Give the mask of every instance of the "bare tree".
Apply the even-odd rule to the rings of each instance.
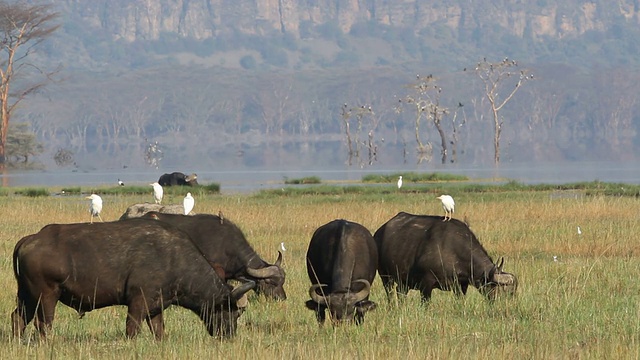
[[[51,10],[51,5],[33,5],[22,2],[12,3],[1,1],[0,6],[0,167],[4,166],[6,159],[6,145],[9,123],[16,106],[26,97],[43,87],[59,69],[52,72],[46,72],[28,61],[35,47],[57,30],[60,25],[54,22],[59,15]],[[29,77],[29,83],[22,83],[16,90],[13,86],[17,79],[30,74],[39,74],[40,79]]]
[[[494,126],[494,161],[497,166],[500,160],[500,139],[503,122],[500,112],[505,105],[509,102],[520,88],[524,81],[533,79],[533,75],[526,70],[516,71],[518,65],[516,61],[505,58],[502,62],[492,63],[488,62],[485,58],[475,66],[475,72],[484,84],[485,95],[489,102]],[[512,86],[509,91],[508,86]]]
[[[352,165],[353,156],[358,160],[360,160],[360,149],[361,143],[365,145],[368,143],[360,141],[360,136],[363,130],[365,116],[373,117],[374,113],[371,106],[362,105],[351,108],[349,108],[347,103],[345,103],[341,109],[341,117],[345,127],[344,129],[348,147],[348,164]],[[372,127],[368,130],[369,137],[371,141],[368,146],[372,146],[373,144],[372,134],[378,122],[374,119],[372,122]],[[356,122],[356,127],[354,136],[352,139],[351,126],[350,122],[353,115],[355,116]]]
[[[441,147],[442,163],[445,164],[448,155],[446,134],[442,126],[442,118],[449,113],[448,109],[440,105],[440,100],[442,89],[437,83],[436,78],[430,74],[426,77],[416,76],[416,82],[407,86],[412,90],[412,93],[399,100],[397,110],[397,112],[402,112],[402,105],[405,104],[411,105],[415,111],[414,127],[418,153],[420,162],[430,159],[432,154],[433,146],[429,141],[425,144],[421,141],[420,132],[421,132],[420,125],[423,117],[432,122],[436,128],[441,141]]]

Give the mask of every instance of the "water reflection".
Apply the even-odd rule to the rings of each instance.
[[[403,164],[365,168],[358,168],[343,166],[319,166],[294,164],[290,167],[260,167],[237,169],[231,168],[211,171],[195,169],[201,183],[220,183],[222,192],[250,192],[262,189],[284,186],[284,179],[317,176],[323,180],[338,183],[351,183],[359,181],[367,174],[387,174],[403,172],[416,172],[420,173],[441,172],[464,175],[478,181],[490,181],[510,179],[528,184],[543,183],[562,183],[599,180],[605,182],[618,182],[634,184],[640,183],[637,164],[591,162],[580,163],[532,164],[506,164],[497,170],[492,167],[458,166],[433,166],[427,167]],[[158,178],[166,169],[156,170],[127,168],[117,172],[96,170],[83,172],[74,172],[62,170],[42,172],[7,172],[1,175],[3,186],[79,186],[83,187],[98,186],[117,186],[117,180],[121,179],[129,185],[146,185]]]

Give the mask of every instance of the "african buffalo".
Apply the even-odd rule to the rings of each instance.
[[[174,186],[178,185],[197,186],[198,184],[197,179],[197,175],[194,173],[188,176],[183,173],[179,172],[174,172],[170,174],[166,173],[159,177],[158,183],[162,186]]]
[[[285,276],[284,270],[281,268],[282,256],[280,252],[276,262],[272,265],[261,259],[249,243],[240,229],[233,223],[227,219],[215,215],[201,214],[190,216],[149,212],[142,218],[151,218],[170,224],[187,233],[209,261],[221,265],[225,271],[226,279],[233,279],[241,281],[250,280],[257,282],[256,293],[263,293],[266,297],[278,300],[286,300],[286,294],[283,287]]]
[[[443,223],[441,216],[414,215],[400,212],[377,230],[374,235],[379,255],[379,264],[378,271],[388,296],[391,301],[393,284],[397,283],[397,292],[406,295],[409,289],[421,290],[423,300],[428,301],[434,288],[442,290],[453,290],[456,295],[465,294],[470,283],[490,300],[494,299],[499,290],[514,294],[517,287],[517,280],[514,275],[502,271],[503,259],[496,265],[467,225],[455,219]]]
[[[324,323],[325,317],[325,309],[329,309],[332,320],[335,324],[345,320],[349,321],[355,318],[356,324],[361,324],[364,320],[364,313],[377,307],[375,303],[368,300],[371,284],[375,277],[378,259],[376,244],[369,230],[359,224],[344,220],[334,220],[318,228],[312,236],[307,253],[307,272],[312,285],[309,291],[311,299],[306,302],[306,307],[316,312],[316,318],[320,324]]]
[[[81,316],[92,310],[115,305],[125,305],[129,308],[126,323],[126,335],[130,338],[136,336],[144,319],[157,339],[162,339],[164,332],[163,311],[171,305],[177,305],[193,311],[203,320],[210,335],[234,336],[242,305],[240,300],[255,284],[249,282],[234,289],[222,280],[224,275],[217,265],[208,263],[185,233],[166,224],[143,219],[133,219],[124,221],[90,224],[55,224],[47,225],[37,233],[24,237],[16,244],[13,255],[14,274],[18,284],[17,307],[12,314],[13,336],[21,337],[28,323],[35,318],[34,324],[44,339],[54,319],[55,308],[58,301],[76,310]]]

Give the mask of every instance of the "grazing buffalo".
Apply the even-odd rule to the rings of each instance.
[[[178,185],[197,186],[198,184],[197,179],[197,175],[194,173],[188,176],[183,173],[179,172],[174,172],[170,174],[166,173],[159,177],[158,183],[162,186],[174,186]]]
[[[17,337],[22,335],[28,323],[35,318],[35,325],[43,339],[51,326],[58,301],[76,310],[81,316],[92,310],[115,305],[127,305],[126,334],[129,338],[136,336],[144,319],[157,339],[162,339],[164,331],[163,311],[171,305],[177,305],[193,311],[204,321],[209,334],[227,337],[234,335],[241,310],[243,297],[255,284],[247,283],[234,289],[223,280],[223,271],[214,264],[207,262],[185,233],[166,224],[142,219],[91,224],[53,224],[45,226],[40,232],[24,237],[16,244],[13,255],[14,274],[18,282],[17,307],[12,314],[13,335]]]
[[[375,303],[368,300],[371,284],[375,277],[378,259],[376,244],[369,230],[362,225],[344,220],[334,220],[318,228],[313,234],[307,253],[307,273],[312,284],[309,293],[312,300],[306,302],[307,308],[315,311],[317,319],[320,324],[324,323],[325,317],[325,310],[329,309],[334,324],[344,321],[349,321],[355,318],[356,324],[361,324],[364,320],[364,313],[377,307]]]
[[[442,290],[453,290],[457,295],[465,294],[469,285],[473,285],[490,300],[494,299],[498,291],[514,294],[517,287],[517,280],[514,275],[502,271],[503,260],[496,265],[467,225],[455,219],[443,223],[441,216],[414,215],[400,212],[377,230],[374,235],[378,247],[379,257],[378,271],[390,301],[394,282],[398,285],[397,292],[406,295],[409,289],[421,290],[423,300],[428,301],[434,288]]]
[[[190,216],[149,212],[142,218],[151,218],[170,224],[187,233],[210,262],[220,264],[224,269],[226,276],[226,280],[231,279],[242,281],[251,280],[257,283],[255,290],[258,293],[263,293],[266,297],[278,300],[286,300],[286,295],[283,286],[285,279],[285,273],[281,266],[282,256],[280,252],[275,264],[269,264],[260,257],[251,246],[240,229],[233,223],[227,219],[215,215],[201,214]]]

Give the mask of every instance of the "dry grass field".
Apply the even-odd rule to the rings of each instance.
[[[241,228],[258,253],[269,262],[275,261],[280,241],[286,244],[285,260],[287,301],[272,302],[253,296],[248,309],[240,318],[237,337],[227,342],[209,337],[196,315],[177,307],[170,308],[165,316],[167,337],[161,342],[154,341],[146,326],[138,338],[129,341],[124,336],[125,307],[113,307],[90,312],[82,320],[69,308],[59,305],[49,341],[40,343],[31,323],[24,339],[17,341],[11,336],[10,313],[15,308],[16,285],[12,270],[11,257],[14,245],[23,236],[36,232],[49,223],[88,222],[88,201],[82,196],[32,198],[21,196],[0,196],[0,305],[0,337],[3,358],[198,359],[206,358],[335,359],[437,358],[564,359],[638,359],[640,355],[640,201],[631,197],[585,196],[580,192],[451,193],[456,200],[456,218],[465,219],[493,258],[505,256],[505,270],[518,276],[520,286],[517,297],[489,303],[473,288],[465,297],[457,300],[452,293],[435,290],[430,305],[421,305],[418,292],[412,291],[407,302],[389,304],[378,277],[373,283],[371,299],[379,306],[367,315],[363,326],[318,327],[313,312],[305,308],[309,285],[305,268],[305,253],[313,230],[334,219],[343,218],[360,223],[373,231],[400,211],[421,214],[443,214],[440,204],[432,192],[416,193],[275,196],[271,195],[203,195],[197,198],[195,212],[216,214],[220,211]],[[104,221],[116,221],[128,205],[150,200],[148,195],[104,195]],[[181,203],[181,196],[165,198],[165,203]]]

